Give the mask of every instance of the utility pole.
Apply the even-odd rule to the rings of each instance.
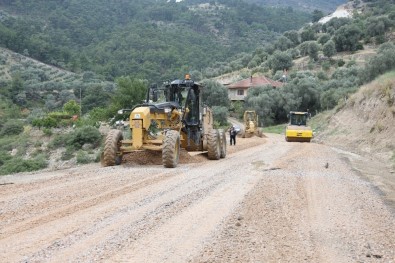
[[[82,90],[81,86],[79,86],[79,90],[80,104],[80,119],[82,116]]]

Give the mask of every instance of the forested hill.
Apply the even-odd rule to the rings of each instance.
[[[245,0],[250,3],[255,3],[260,5],[271,6],[288,6],[293,8],[296,9],[311,10],[312,11],[316,9],[325,12],[331,12],[335,10],[337,6],[338,6],[347,2],[347,0]]]
[[[241,52],[250,52],[272,40],[285,31],[299,28],[305,23],[311,20],[311,14],[287,7],[272,8],[236,0],[211,1],[205,4],[195,0],[185,0],[177,3],[173,1],[139,0],[129,1],[83,0],[79,1],[63,0],[0,0],[0,46],[55,66],[76,72],[93,71],[111,80],[118,76],[125,75],[153,80],[172,78],[188,71],[204,69],[217,61],[228,61],[233,56]]]

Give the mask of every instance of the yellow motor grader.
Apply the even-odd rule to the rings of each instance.
[[[263,137],[263,134],[261,129],[259,129],[258,124],[258,116],[255,111],[249,110],[247,111],[245,111],[243,116],[244,124],[244,129],[245,130],[241,131],[241,137],[245,138],[249,138],[253,136]]]
[[[149,150],[162,152],[162,161],[164,166],[170,168],[176,167],[179,161],[180,148],[184,148],[188,151],[207,151],[209,159],[217,160],[226,156],[226,138],[224,130],[218,130],[213,128],[214,121],[212,112],[210,108],[202,105],[202,86],[190,79],[189,75],[186,75],[185,79],[165,83],[160,87],[153,85],[148,89],[146,101],[142,104],[138,105],[131,109],[123,109],[118,112],[122,114],[130,112],[129,118],[131,133],[131,138],[124,139],[121,131],[113,129],[108,134],[105,141],[104,149],[101,156],[101,162],[103,166],[111,166],[121,164],[123,155],[134,151]]]
[[[312,127],[307,126],[307,121],[310,117],[310,113],[306,112],[303,112],[291,111],[289,115],[289,123],[286,127],[285,136],[286,141],[291,142],[310,142],[313,137],[313,132],[311,128]]]

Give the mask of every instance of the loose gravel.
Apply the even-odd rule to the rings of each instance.
[[[269,134],[267,138],[237,138],[237,146],[228,146],[227,158],[209,162],[204,154],[181,153],[180,164],[176,169],[163,169],[160,155],[149,153],[125,156],[123,166],[101,168],[97,163],[59,171],[14,175],[0,178],[0,234],[0,262],[242,262],[394,262],[395,232],[394,214],[374,184],[360,176],[340,154],[327,146],[311,143],[285,143],[283,137]]]

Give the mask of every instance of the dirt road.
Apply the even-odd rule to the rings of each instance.
[[[160,165],[123,165],[116,167],[100,168],[97,163],[61,171],[8,176],[0,178],[0,262],[242,262],[395,262],[395,214],[374,185],[359,176],[340,153],[329,147],[312,143],[285,143],[282,136],[270,135],[266,138],[238,139],[237,146],[230,146],[227,158],[216,161],[206,161],[202,158],[192,163],[183,163],[174,169],[165,169]]]

